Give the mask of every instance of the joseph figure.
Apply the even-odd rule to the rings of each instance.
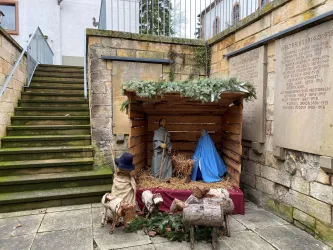
[[[167,129],[165,128],[166,124],[166,119],[163,118],[159,120],[159,129],[154,132],[153,143],[153,147],[154,151],[152,161],[152,167],[151,171],[153,176],[159,179],[160,175],[160,171],[161,171],[161,179],[168,179],[172,177],[172,167],[171,160],[169,154],[170,152],[171,154],[172,147],[170,139],[170,135]],[[164,152],[164,158],[163,155],[163,150]],[[162,163],[162,159],[163,157],[163,161]]]

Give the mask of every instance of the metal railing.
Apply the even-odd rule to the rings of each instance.
[[[27,52],[27,73],[26,86],[29,87],[32,78],[35,70],[39,64],[53,64],[53,53],[42,32],[38,26],[35,31],[31,36],[26,46],[21,53],[18,59],[16,59],[15,63],[10,73],[6,77],[4,84],[0,90],[0,98],[8,86],[8,85],[13,75],[21,62],[21,61],[24,56]]]
[[[264,6],[273,0],[102,0],[101,4],[99,24],[99,29],[111,30],[144,34],[160,35],[187,38],[209,39],[231,26],[235,24]]]

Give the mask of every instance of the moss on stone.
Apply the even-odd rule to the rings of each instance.
[[[205,41],[200,39],[191,39],[181,38],[162,36],[153,35],[145,34],[140,34],[125,32],[107,30],[87,29],[86,31],[86,35],[89,36],[107,37],[114,38],[119,38],[135,40],[142,41],[146,41],[163,43],[167,43],[185,45],[205,46]]]
[[[289,222],[293,222],[293,207],[290,206],[272,199],[268,199],[267,205],[267,209],[271,211],[284,219]]]
[[[316,237],[320,239],[331,247],[333,248],[333,226],[329,226],[317,220],[316,225],[316,229],[315,234],[316,232]]]

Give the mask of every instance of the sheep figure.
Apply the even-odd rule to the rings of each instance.
[[[151,214],[158,212],[159,210],[160,205],[163,203],[163,198],[161,194],[160,193],[156,193],[154,194],[149,190],[147,190],[142,193],[142,201],[144,204],[144,212],[146,211],[148,212],[146,218],[149,218]]]
[[[135,209],[135,206],[126,202],[124,202],[122,198],[116,197],[112,197],[110,193],[106,193],[102,198],[101,202],[105,209],[102,218],[101,224],[102,228],[108,221],[112,221],[112,222],[109,233],[113,234],[115,228],[121,220],[125,221],[124,218],[126,214],[127,209],[129,211]]]

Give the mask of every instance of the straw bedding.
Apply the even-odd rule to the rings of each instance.
[[[142,170],[138,175],[137,184],[138,188],[150,189],[151,188],[158,188],[176,190],[192,190],[197,187],[201,189],[208,188],[223,188],[230,189],[234,185],[232,181],[228,178],[224,178],[224,180],[220,182],[212,183],[205,183],[201,181],[197,181],[193,182],[185,183],[183,178],[174,177],[170,179],[166,182],[153,177],[150,175],[149,171],[145,170]]]

